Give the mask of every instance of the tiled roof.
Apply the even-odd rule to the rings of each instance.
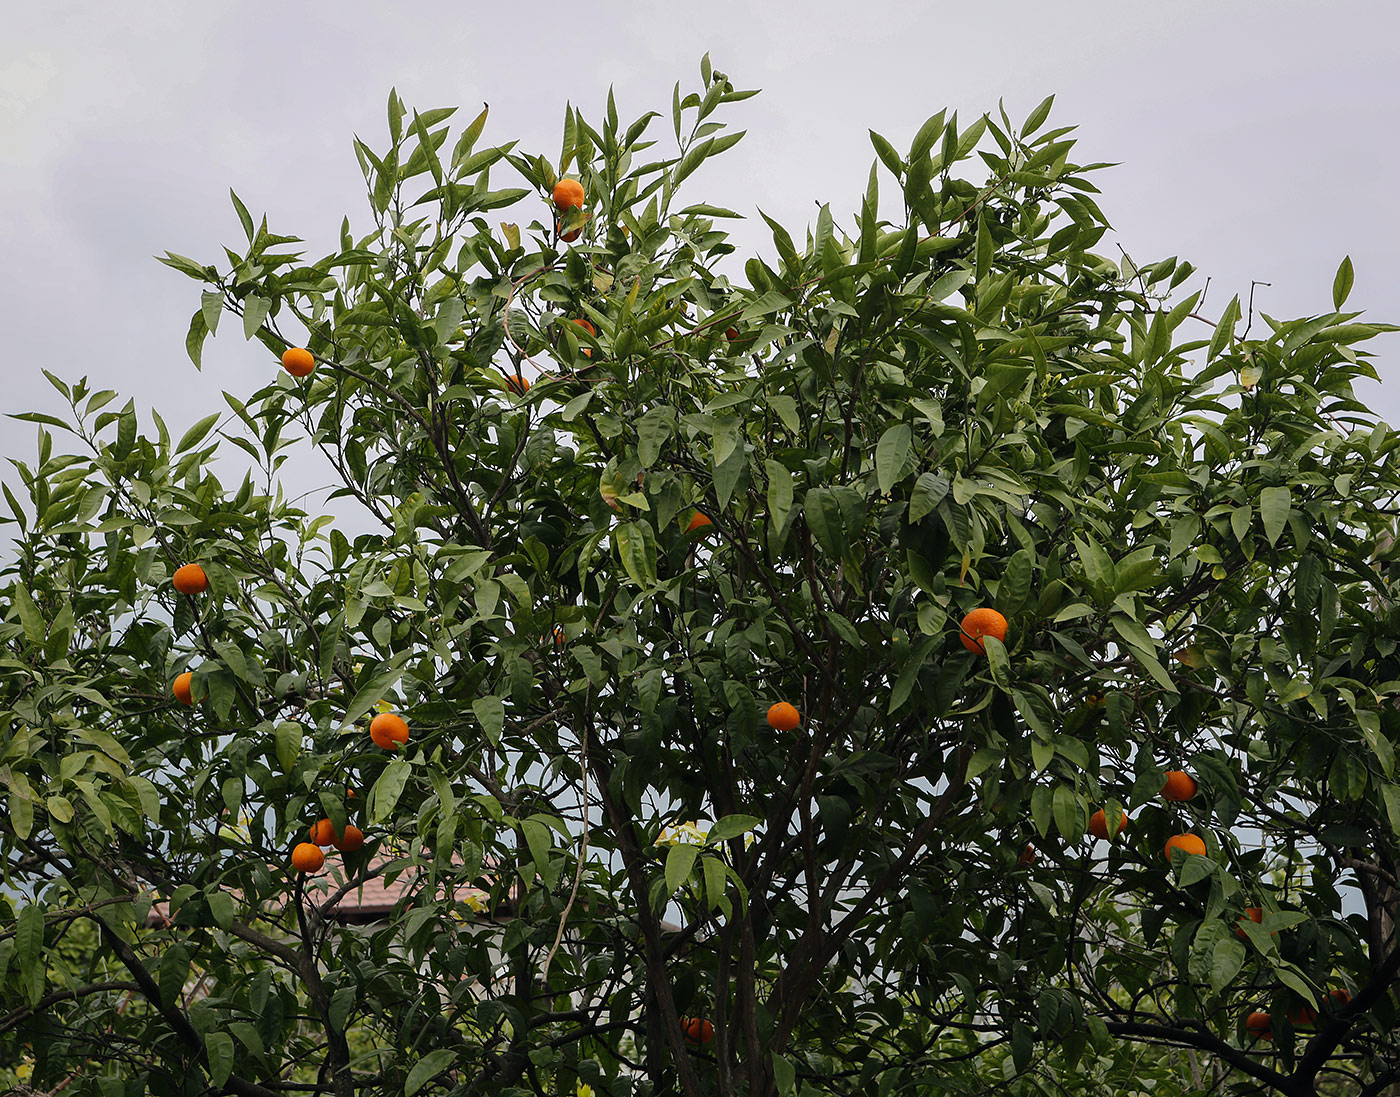
[[[388,916],[399,901],[413,891],[418,881],[417,871],[411,865],[401,869],[391,882],[386,881],[384,872],[376,872],[360,882],[358,886],[344,894],[328,916],[331,921],[359,924],[378,921]],[[328,869],[311,876],[306,886],[307,897],[318,905],[324,902],[346,882],[340,871]],[[491,895],[479,887],[467,886],[457,888],[454,898],[480,913],[485,913]],[[152,906],[146,920],[146,926],[161,926],[167,923],[169,916],[168,903],[158,900]],[[511,905],[520,895],[518,887],[513,889],[509,901],[498,906],[494,914],[498,916],[509,916]],[[383,856],[370,866],[372,872],[393,861],[393,856]]]

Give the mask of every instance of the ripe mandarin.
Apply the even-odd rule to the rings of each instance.
[[[681,1025],[687,1040],[692,1043],[699,1044],[706,1044],[712,1041],[714,1036],[713,1024],[707,1019],[701,1018],[681,1017]]]
[[[298,379],[308,376],[315,368],[315,359],[309,351],[303,348],[291,347],[283,352],[282,363],[287,372]]]
[[[300,873],[313,873],[318,871],[324,866],[325,856],[321,849],[316,845],[309,842],[301,842],[292,851],[291,860],[293,868]]]
[[[1171,860],[1171,853],[1173,849],[1180,849],[1189,854],[1205,855],[1207,851],[1203,839],[1191,832],[1175,835],[1168,839],[1164,849],[1164,854],[1169,861]]]
[[[331,844],[339,851],[346,852],[354,852],[362,847],[365,839],[362,831],[353,824],[347,824],[342,835],[338,839],[332,834]]]
[[[181,703],[188,706],[193,704],[191,688],[192,684],[193,672],[186,671],[177,676],[174,681],[172,687],[173,696]]]
[[[310,827],[310,842],[318,846],[327,846],[332,844],[334,837],[334,829],[332,821],[328,818],[323,818]]]
[[[1250,1033],[1263,1040],[1272,1040],[1271,1023],[1271,1018],[1269,1013],[1261,1011],[1253,1011],[1245,1018],[1245,1027]]]
[[[555,206],[560,210],[566,210],[572,208],[582,208],[585,203],[585,192],[583,186],[578,180],[570,178],[563,178],[558,181],[553,188],[552,199]]]
[[[788,731],[795,729],[800,724],[800,714],[797,708],[788,702],[777,702],[770,707],[767,714],[767,721],[775,730]]]
[[[380,713],[373,718],[370,727],[370,735],[375,744],[386,750],[397,750],[399,745],[407,742],[409,738],[409,730],[405,721],[395,713]]]
[[[172,577],[172,585],[177,592],[187,595],[193,595],[202,593],[208,589],[209,583],[207,576],[203,568],[197,564],[186,564],[176,569]]]
[[[713,525],[712,520],[701,511],[696,510],[690,520],[686,528],[686,532],[690,533]]]
[[[596,336],[596,329],[592,323],[585,319],[573,319],[571,322],[581,327],[591,336]],[[582,347],[581,350],[585,357],[591,358],[591,348],[586,347]]]
[[[1166,771],[1166,778],[1161,794],[1165,800],[1179,802],[1190,800],[1196,795],[1198,787],[1196,780],[1189,774],[1183,771]]]
[[[519,374],[507,376],[504,382],[509,390],[523,396],[527,393],[530,387],[530,381]]]
[[[1093,836],[1100,839],[1107,839],[1109,835],[1107,817],[1104,809],[1098,809],[1090,817],[1088,829]],[[1121,833],[1125,830],[1128,819],[1127,813],[1125,811],[1121,816],[1117,833]]]
[[[1003,643],[1007,634],[1008,621],[999,611],[986,607],[981,607],[971,611],[961,621],[960,638],[963,644],[969,651],[979,654],[985,654],[985,647],[981,639],[986,636],[992,636]]]

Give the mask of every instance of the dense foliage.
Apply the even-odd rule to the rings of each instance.
[[[902,154],[881,138],[860,213],[845,223],[825,205],[801,240],[771,221],[774,255],[730,258],[722,208],[680,200],[681,183],[740,138],[715,118],[746,95],[704,62],[700,90],[624,126],[611,99],[599,124],[567,110],[559,161],[483,142],[485,111],[451,142],[449,109],[412,114],[391,94],[387,149],[358,144],[374,225],[315,263],[235,202],[248,242],[216,265],[167,257],[205,288],[187,343],[193,362],[220,323],[267,347],[268,381],[176,439],[114,393],[53,377],[72,415],[19,415],[40,424],[38,461],[20,466],[0,625],[1,1057],[39,1089],[86,1093],[722,1094],[1028,1092],[1377,1092],[1400,1077],[1396,1022],[1400,626],[1388,577],[1400,486],[1395,435],[1352,396],[1353,380],[1374,374],[1358,344],[1386,329],[1343,311],[1353,272],[1343,263],[1328,310],[1285,323],[1234,300],[1210,315],[1186,262],[1120,263],[1094,253],[1108,227],[1067,129],[1046,130],[1049,100],[1024,121],[934,115]],[[278,475],[307,438],[340,476],[335,509],[360,537],[286,499]],[[299,875],[289,854],[319,818],[363,828],[367,844]],[[383,921],[351,927],[341,917],[370,878],[393,882],[399,901]],[[1004,613],[1010,632],[969,651],[958,623],[982,605]],[[388,752],[365,729],[380,708],[404,715],[412,738]],[[1200,790],[1179,803],[1160,797],[1166,770],[1189,771]],[[191,561],[208,573],[206,593],[176,594],[170,576]],[[315,372],[295,380],[276,361],[293,344],[316,355]],[[1088,836],[1094,810],[1131,819],[1113,842]],[[771,729],[764,714],[778,700],[800,709],[795,730]],[[555,208],[558,176],[580,180],[586,204]],[[1162,852],[1183,831],[1201,836],[1206,854]],[[251,472],[220,481],[238,449]],[[82,930],[98,947],[60,952]],[[192,705],[171,696],[188,669]]]

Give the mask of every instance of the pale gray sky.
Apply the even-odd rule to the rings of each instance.
[[[305,236],[315,256],[330,250],[343,212],[362,230],[369,224],[350,136],[383,145],[386,92],[394,85],[412,108],[459,104],[466,121],[489,101],[488,142],[520,137],[525,148],[556,156],[566,99],[597,119],[611,83],[624,116],[668,107],[672,83],[694,84],[703,51],[740,86],[765,90],[727,115],[751,136],[691,177],[691,194],[751,214],[759,206],[797,232],[823,200],[843,219],[857,208],[872,158],[868,127],[905,149],[922,120],[946,105],[971,118],[1004,100],[1017,122],[1047,93],[1058,93],[1054,122],[1079,125],[1079,159],[1121,162],[1100,176],[1101,204],[1137,261],[1179,254],[1213,277],[1210,312],[1260,278],[1259,306],[1277,317],[1327,310],[1335,266],[1349,252],[1357,272],[1351,304],[1382,320],[1400,320],[1400,211],[1393,197],[1400,120],[1399,15],[1393,5],[1301,2],[881,2],[642,3],[626,0],[574,4],[189,2],[124,4],[47,2],[7,6],[0,60],[0,291],[2,410],[56,409],[39,367],[133,395],[143,411],[155,403],[175,432],[223,405],[220,389],[247,394],[276,364],[232,326],[206,346],[204,373],[196,374],[182,346],[199,287],[150,258],[168,248],[204,260],[242,236],[226,194],[230,186],[276,230]],[[0,457],[33,457],[33,429],[8,419]],[[1400,421],[1400,380],[1371,396],[1392,422]],[[747,221],[735,230],[740,243],[772,250],[766,231]],[[1371,343],[1393,357],[1399,341]],[[492,182],[514,186],[506,168]]]

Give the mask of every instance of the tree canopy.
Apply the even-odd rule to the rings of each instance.
[[[186,345],[195,367],[215,330],[266,347],[269,380],[173,439],[162,418],[84,380],[50,377],[72,414],[15,416],[39,424],[37,459],[19,464],[4,571],[0,703],[0,1057],[37,1089],[74,1093],[751,1095],[1129,1092],[1155,1078],[1171,1092],[1380,1093],[1397,1081],[1400,666],[1394,584],[1398,438],[1352,391],[1373,369],[1361,343],[1390,328],[1348,313],[1349,260],[1317,315],[1279,321],[1237,296],[1215,312],[1190,263],[1109,258],[1095,178],[1044,102],[1024,120],[934,114],[903,153],[877,134],[868,190],[850,217],[827,206],[796,236],[771,219],[772,252],[740,257],[721,226],[739,214],[691,198],[692,174],[743,137],[718,119],[747,96],[704,60],[698,89],[625,125],[610,95],[599,121],[567,108],[558,160],[486,139],[487,111],[456,132],[451,109],[412,111],[390,94],[387,147],[355,142],[373,222],[318,261],[233,200],[247,240],[210,265],[172,253],[162,260],[203,286]],[[279,477],[313,445],[337,474],[331,514],[287,498]],[[320,819],[365,836],[299,872],[291,854]],[[396,885],[393,913],[367,926],[341,916],[370,879]],[[979,640],[962,622],[980,608],[1007,623]],[[375,726],[380,711],[407,721],[406,743]],[[191,563],[208,578],[180,593],[171,576]]]

